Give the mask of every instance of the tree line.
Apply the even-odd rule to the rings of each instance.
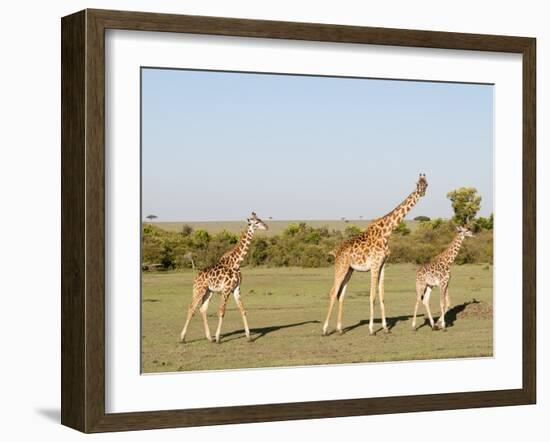
[[[475,188],[461,188],[451,192],[446,196],[451,200],[454,213],[453,219],[449,220],[438,218],[433,220],[424,216],[417,217],[417,227],[412,231],[403,221],[395,230],[390,239],[390,263],[408,263],[423,264],[445,249],[456,233],[456,225],[469,225],[476,235],[465,241],[455,262],[459,264],[472,263],[493,263],[493,214],[489,217],[476,217],[481,201]],[[248,254],[243,265],[256,266],[289,267],[323,267],[331,265],[334,258],[329,253],[343,240],[360,234],[363,230],[350,223],[344,231],[322,227],[314,227],[304,222],[289,224],[281,234],[269,236],[259,234],[254,237]],[[152,223],[144,223],[142,229],[142,266],[144,270],[159,269],[203,268],[216,263],[220,256],[235,245],[239,239],[239,235],[224,230],[214,233],[184,225],[179,232],[164,230]]]
[[[331,265],[333,258],[329,253],[343,240],[361,233],[361,229],[350,223],[343,232],[325,227],[313,227],[303,222],[289,224],[281,234],[271,236],[259,235],[255,236],[243,265],[256,266],[262,265],[276,267],[323,267]],[[220,256],[235,245],[239,241],[239,236],[225,230],[212,234],[202,229],[194,229],[186,225],[178,232],[164,230],[152,224],[144,224],[142,234],[142,259],[144,270],[154,269],[203,268],[216,263]],[[450,242],[456,233],[456,225],[452,220],[435,219],[427,221],[420,221],[412,232],[404,222],[399,225],[390,239],[390,263],[425,263],[444,249]],[[482,219],[475,225],[476,235],[464,243],[456,260],[457,264],[472,263],[493,263],[493,233],[491,223],[488,219]]]

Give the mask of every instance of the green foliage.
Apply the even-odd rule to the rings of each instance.
[[[315,227],[303,222],[289,224],[286,229],[279,234],[268,236],[259,232],[254,237],[243,266],[295,267],[325,267],[331,265],[333,259],[329,254],[342,240],[358,235],[363,231],[351,223],[345,227],[344,232],[323,227]],[[172,231],[164,230],[154,224],[144,224],[142,230],[142,249],[143,267],[163,270],[191,268],[191,256],[198,269],[215,264],[222,255],[231,249],[239,241],[239,236],[231,232],[224,230],[212,234],[203,229]],[[390,239],[390,262],[399,263],[423,263],[428,261],[447,247],[456,233],[455,225],[450,221],[439,218],[421,222],[413,231],[404,223],[400,224]],[[479,218],[476,221],[480,227],[474,238],[466,238],[456,262],[460,264],[465,263],[492,263],[492,215],[489,219]]]
[[[283,231],[283,236],[287,236],[292,237],[296,236],[302,231],[305,229],[306,225],[303,221],[299,223],[290,223],[287,228]]]
[[[424,222],[420,225],[425,228],[429,228],[433,230],[436,230],[446,223],[446,220],[445,220],[441,218],[436,218],[436,219],[425,222]]]
[[[453,221],[460,226],[468,225],[475,217],[480,208],[481,200],[481,196],[477,195],[477,189],[472,187],[463,187],[447,193],[447,198],[451,200],[454,213]]]
[[[401,221],[398,226],[394,229],[394,233],[395,233],[406,236],[407,235],[411,233],[411,230],[409,229],[404,221]]]
[[[184,224],[181,228],[181,232],[183,236],[188,236],[192,234],[193,232],[193,228],[187,224]]]
[[[196,248],[202,249],[205,249],[208,245],[210,241],[210,235],[206,230],[198,229],[193,232],[191,236],[191,239]]]
[[[416,217],[413,219],[416,221],[424,222],[427,221],[430,221],[430,218],[426,216],[421,215]]]
[[[166,269],[174,269],[176,266],[176,260],[173,247],[169,244],[165,244],[165,245],[161,253],[161,263],[163,268]]]
[[[493,214],[491,214],[490,217],[486,218],[484,217],[480,217],[474,220],[472,228],[474,232],[479,232],[483,230],[492,230],[493,228]]]
[[[344,236],[346,239],[359,235],[362,231],[360,228],[354,225],[348,225],[350,226],[346,226],[344,232]]]

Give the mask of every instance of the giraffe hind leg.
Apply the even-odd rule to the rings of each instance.
[[[200,312],[203,320],[203,324],[205,336],[208,341],[212,342],[212,340],[208,323],[207,317],[207,313],[209,302],[212,296],[212,292],[209,290],[207,290],[205,295],[203,296],[201,308],[200,306],[199,310]]]
[[[218,311],[218,324],[215,335],[215,341],[216,343],[220,343],[221,329],[228,299],[232,291],[233,290],[225,290],[222,294],[220,305]]]
[[[343,306],[346,290],[353,271],[350,267],[345,277],[340,286],[339,294],[337,294],[338,304],[338,310],[337,325],[336,329],[339,334],[343,334],[342,325],[343,310]]]
[[[427,287],[426,283],[422,281],[417,281],[416,288],[416,300],[413,317],[412,326],[413,330],[415,331],[417,330],[416,325],[416,319],[420,302],[423,301],[424,297]]]
[[[340,265],[338,268],[335,262],[335,274],[333,286],[330,293],[329,298],[329,305],[327,314],[326,319],[323,326],[323,331],[322,333],[325,337],[328,333],[328,329],[329,323],[334,305],[337,299],[339,294],[341,294],[342,284],[345,279],[349,269],[349,266]]]
[[[183,328],[180,335],[180,341],[185,343],[185,338],[189,324],[192,318],[193,317],[198,306],[202,301],[208,290],[208,287],[201,284],[199,285],[195,285],[193,289],[193,293],[192,300],[189,306],[186,320]]]
[[[379,285],[380,279],[380,274],[383,268],[383,260],[381,262],[371,265],[371,275],[370,294],[369,298],[370,304],[369,331],[369,336],[375,336],[374,327],[374,310],[375,302],[377,295],[377,290]],[[383,327],[386,326],[385,321],[385,312],[382,305],[381,309],[383,325]]]
[[[428,285],[422,301],[424,305],[427,312],[430,324],[432,330],[435,330],[435,324],[431,313],[429,304],[431,291],[432,291],[432,286]]]

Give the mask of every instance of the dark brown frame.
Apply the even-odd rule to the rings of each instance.
[[[317,418],[528,404],[536,402],[536,63],[536,42],[533,38],[287,22],[100,10],[85,10],[62,18],[62,304],[62,398],[61,423],[84,432],[97,432]],[[105,414],[105,306],[104,302],[105,198],[104,144],[105,134],[104,33],[105,29],[120,29],[349,43],[519,53],[523,58],[523,359],[523,385],[520,389],[308,402],[109,414]]]

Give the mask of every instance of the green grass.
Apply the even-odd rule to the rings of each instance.
[[[447,332],[435,331],[424,325],[425,311],[421,305],[417,326],[421,326],[417,332],[411,330],[411,320],[415,300],[414,289],[414,275],[416,266],[408,264],[396,264],[387,266],[385,303],[387,319],[392,331],[387,335],[380,331],[373,337],[368,336],[368,294],[370,273],[355,272],[348,287],[344,309],[344,334],[321,337],[321,331],[328,304],[328,294],[332,281],[332,268],[305,269],[299,268],[242,268],[243,282],[241,288],[251,330],[252,342],[246,341],[239,312],[232,297],[229,302],[222,329],[221,344],[210,343],[204,337],[202,323],[199,312],[192,319],[185,344],[179,343],[179,336],[190,300],[194,271],[144,273],[142,297],[142,372],[153,372],[303,365],[492,356],[493,329],[492,318],[479,317],[474,314],[464,315],[473,305],[466,306],[462,314],[454,314],[474,299],[492,305],[492,266],[472,265],[454,266],[450,289],[451,301],[454,308],[446,319],[451,322]],[[215,293],[210,304],[209,318],[211,333],[215,333],[219,295]],[[432,313],[436,319],[439,315],[439,289],[433,289],[431,300]],[[378,302],[375,309],[375,331],[381,328]],[[335,325],[335,310],[331,328]]]
[[[224,230],[237,234],[243,231],[246,227],[246,222],[244,221],[214,221],[168,222],[154,222],[153,224],[167,231],[180,231],[183,225],[188,225],[195,229],[202,229],[211,233],[215,233]],[[335,230],[344,231],[347,226],[354,225],[364,230],[370,224],[371,220],[349,220],[348,222],[341,220],[303,220],[305,223],[314,228],[327,227],[331,230]],[[258,232],[259,235],[267,235],[269,236],[281,234],[286,227],[291,223],[296,223],[303,222],[300,220],[274,220],[264,219],[269,228],[268,232]],[[407,220],[406,223],[409,229],[414,230],[419,223],[417,221]]]

